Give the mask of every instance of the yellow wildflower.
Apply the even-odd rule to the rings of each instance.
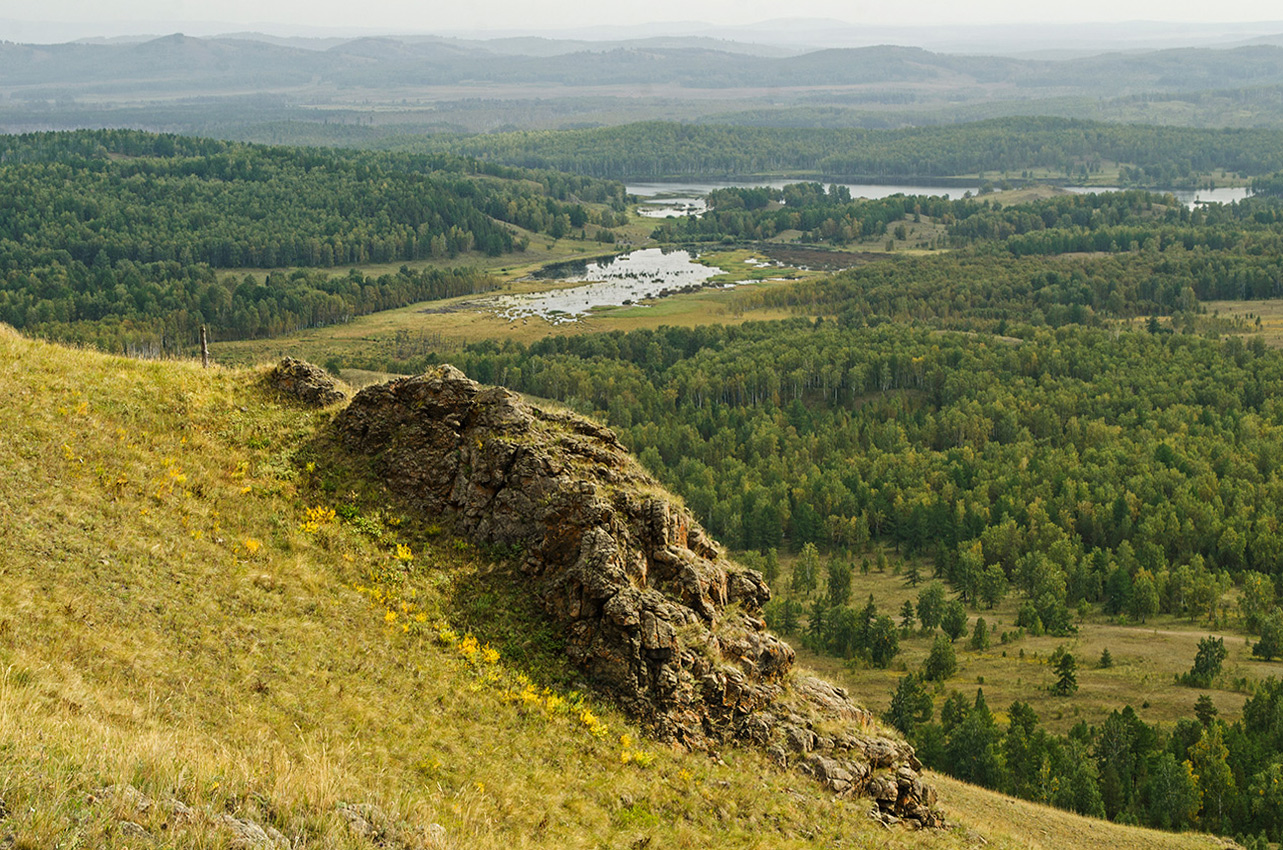
[[[323,506],[314,506],[306,511],[307,521],[316,523],[318,525],[323,524],[327,524],[334,521],[336,515],[334,510]]]

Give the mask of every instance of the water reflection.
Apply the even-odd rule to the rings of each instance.
[[[1246,199],[1252,193],[1248,187],[1223,187],[1214,189],[1180,190],[1150,189],[1144,190],[1154,194],[1172,194],[1177,200],[1191,209],[1197,206],[1212,203],[1234,203]],[[1120,191],[1119,187],[1088,187],[1066,186],[1066,190],[1075,194],[1102,193]]]
[[[573,282],[585,281],[586,285],[546,292],[499,296],[493,301],[496,314],[511,320],[537,316],[555,324],[574,321],[585,316],[594,308],[632,304],[642,300],[701,288],[711,277],[723,273],[722,269],[698,264],[690,251],[652,248],[597,261],[559,264],[544,270],[538,277]]]

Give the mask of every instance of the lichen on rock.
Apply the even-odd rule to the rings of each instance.
[[[910,746],[875,735],[871,716],[830,683],[793,674],[793,648],[767,630],[759,612],[771,594],[760,574],[732,563],[686,510],[640,467],[609,430],[580,417],[540,410],[504,388],[482,387],[448,364],[421,375],[363,389],[336,419],[336,429],[347,448],[373,457],[388,487],[430,515],[451,515],[462,533],[481,543],[519,547],[529,587],[566,633],[569,658],[622,707],[664,738],[705,750],[734,739],[758,744],[782,763],[799,767],[839,794],[873,795],[884,813],[925,825],[937,825]],[[914,778],[901,792],[899,770]]]
[[[265,379],[268,385],[282,394],[314,407],[322,407],[346,399],[346,394],[340,390],[332,377],[323,369],[315,365],[293,357],[286,357],[268,372]]]

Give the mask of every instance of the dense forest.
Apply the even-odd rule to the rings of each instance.
[[[526,171],[449,156],[343,152],[262,146],[125,131],[81,131],[0,138],[0,321],[50,337],[127,350],[175,349],[191,342],[198,327],[207,323],[220,338],[265,336],[347,320],[352,316],[426,300],[485,291],[495,285],[483,275],[464,271],[403,271],[374,277],[333,277],[306,269],[454,257],[470,252],[498,255],[525,247],[515,228],[559,237],[590,222],[589,201],[603,206],[590,217],[611,226],[624,201],[622,185],[569,175]],[[276,271],[260,282],[216,274],[216,269],[295,267],[293,273]]]
[[[41,134],[0,138],[0,189],[8,199],[0,212],[0,273],[30,267],[57,251],[78,263],[176,261],[185,265],[204,263],[217,268],[344,265],[450,256],[473,249],[495,255],[514,249],[513,232],[504,223],[559,236],[588,220],[580,201],[623,201],[622,186],[562,176],[527,174],[445,155],[420,156],[269,147],[122,131],[84,131],[71,134]]]
[[[1126,165],[1122,180],[1133,185],[1173,187],[1219,168],[1254,177],[1283,169],[1283,135],[1273,130],[1213,130],[1104,123],[1056,118],[1006,118],[963,124],[888,130],[756,127],[648,122],[614,127],[561,131],[528,131],[459,137],[433,136],[416,143],[423,150],[449,150],[491,161],[532,168],[548,168],[610,179],[710,178],[760,174],[807,173],[832,179],[882,179],[937,178],[980,173],[1018,178],[1023,170],[1052,169],[1067,179],[1086,179],[1108,162]]]

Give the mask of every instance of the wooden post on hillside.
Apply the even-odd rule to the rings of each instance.
[[[200,338],[202,365],[205,369],[209,367],[209,355],[207,335],[207,331],[206,326],[202,325],[200,329]]]

